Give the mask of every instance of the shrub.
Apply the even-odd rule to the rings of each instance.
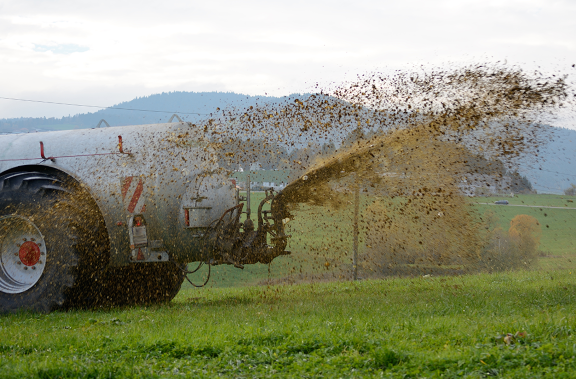
[[[570,184],[572,185],[568,188],[564,190],[564,194],[568,196],[576,196],[576,185],[574,184]]]
[[[541,236],[541,227],[537,219],[528,215],[517,215],[512,219],[509,231],[510,238],[514,240],[525,259],[532,260],[536,258]]]
[[[486,212],[484,216],[485,222],[489,231],[486,236],[486,243],[482,251],[481,261],[479,267],[491,271],[501,271],[513,269],[526,268],[530,266],[536,262],[538,255],[538,249],[541,233],[541,228],[536,218],[526,215],[517,215],[511,221],[509,230],[506,231],[499,227],[492,227],[494,224],[494,214]]]

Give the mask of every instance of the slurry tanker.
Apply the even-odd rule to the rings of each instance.
[[[99,306],[169,301],[176,295],[191,266],[227,264],[240,268],[247,264],[269,263],[276,257],[286,254],[287,237],[284,233],[286,211],[273,190],[267,191],[254,216],[250,214],[250,196],[242,197],[226,171],[219,167],[216,148],[210,142],[206,131],[184,122],[19,134],[0,135],[0,313],[24,310],[47,312],[58,308]]]

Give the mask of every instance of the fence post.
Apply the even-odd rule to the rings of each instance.
[[[358,256],[359,234],[359,227],[358,223],[359,213],[360,191],[360,187],[358,182],[355,187],[354,206],[353,234],[353,278],[355,282],[358,278],[358,266],[357,268],[358,260]]]

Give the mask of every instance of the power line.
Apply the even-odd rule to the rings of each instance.
[[[25,99],[14,98],[4,97],[0,97],[0,99],[9,100],[29,102],[41,103],[72,106],[87,107],[105,109],[121,110],[138,111],[146,112],[165,113],[173,113],[193,115],[212,115],[208,113],[181,112],[175,111],[169,111],[151,110],[130,108],[114,107],[110,107],[91,105],[77,104],[46,101]]]

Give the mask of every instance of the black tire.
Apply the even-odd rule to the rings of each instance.
[[[108,238],[102,216],[90,195],[76,184],[63,176],[37,172],[17,172],[0,176],[0,217],[21,217],[31,221],[44,237],[46,253],[45,266],[39,279],[32,287],[22,293],[7,293],[0,290],[0,313],[21,311],[48,312],[60,308],[73,306],[84,299],[107,264],[109,246]]]
[[[95,301],[93,305],[98,306],[117,306],[162,303],[168,302],[174,298],[179,291],[184,279],[184,275],[180,269],[171,262],[163,262],[161,263],[140,263],[118,268],[110,268],[107,272],[100,284],[98,297]]]

